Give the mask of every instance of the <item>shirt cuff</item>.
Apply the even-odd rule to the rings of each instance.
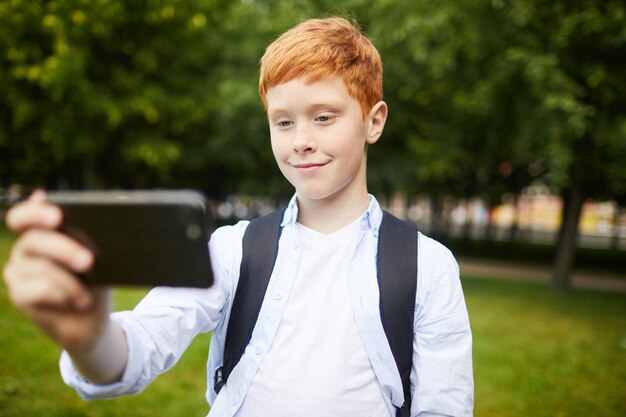
[[[59,364],[61,375],[64,382],[75,390],[81,398],[88,400],[109,398],[138,393],[145,387],[140,382],[142,374],[142,368],[141,349],[138,349],[139,344],[135,332],[130,329],[130,311],[111,313],[111,319],[117,322],[121,327],[125,334],[128,345],[128,361],[124,372],[120,381],[107,385],[100,385],[94,384],[83,377],[75,367],[69,355],[66,351],[62,352]]]

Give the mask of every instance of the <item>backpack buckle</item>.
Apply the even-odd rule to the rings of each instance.
[[[218,394],[225,384],[226,381],[224,380],[223,376],[223,366],[220,367],[215,370],[214,381],[214,391]]]

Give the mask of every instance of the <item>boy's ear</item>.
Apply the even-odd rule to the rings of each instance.
[[[387,104],[383,101],[378,101],[372,108],[366,118],[367,120],[367,143],[372,144],[376,142],[381,136],[386,122],[388,111]]]

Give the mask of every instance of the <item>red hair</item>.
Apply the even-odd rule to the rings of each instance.
[[[364,118],[375,104],[382,99],[382,65],[379,53],[367,37],[354,25],[342,18],[335,17],[323,19],[312,19],[304,21],[286,32],[268,46],[261,60],[259,92],[266,109],[267,105],[266,95],[269,88],[305,76],[305,82],[310,83],[329,78],[338,77],[342,79],[350,95],[360,103]]]

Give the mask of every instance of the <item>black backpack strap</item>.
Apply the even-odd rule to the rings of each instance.
[[[380,312],[384,330],[392,351],[402,382],[405,401],[403,405],[397,412],[398,417],[409,416],[411,402],[410,379],[413,349],[413,327],[417,278],[417,229],[415,225],[398,219],[384,211],[378,242],[377,272],[380,295]],[[239,361],[251,337],[273,269],[278,250],[278,243],[282,230],[281,226],[284,210],[280,210],[250,222],[243,238],[243,253],[239,281],[233,302],[225,343],[224,365],[215,371],[214,388],[217,394],[227,380],[232,370]],[[393,320],[384,319],[392,316]]]
[[[415,300],[417,284],[417,227],[413,224],[399,219],[384,211],[379,234],[378,245],[377,274],[380,293],[380,305],[381,317],[386,336],[392,351],[402,382],[405,401],[402,407],[398,409],[397,416],[402,417],[410,415],[411,396],[410,381],[410,375],[412,366]]]
[[[254,220],[249,224],[244,234],[242,245],[242,259],[239,279],[232,307],[225,341],[223,366],[216,370],[214,381],[214,388],[216,393],[220,391],[234,367],[239,361],[251,337],[273,269],[278,251],[278,243],[282,229],[280,226],[283,218],[284,208]]]

